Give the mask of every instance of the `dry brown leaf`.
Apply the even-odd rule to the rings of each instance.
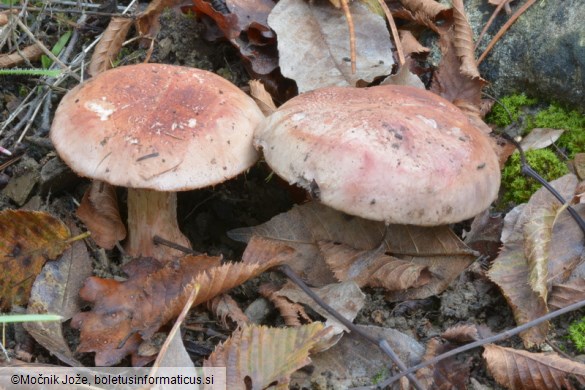
[[[92,237],[99,246],[108,249],[112,249],[116,243],[122,240],[126,237],[126,229],[120,217],[115,187],[107,183],[99,181],[93,181],[90,186],[86,191],[79,207],[76,212],[77,216],[85,225],[92,234]]]
[[[55,260],[69,245],[67,240],[70,236],[69,229],[59,220],[44,212],[13,210],[5,210],[0,212],[0,258],[0,265],[3,270],[10,270],[10,272],[0,272],[0,311],[10,309],[12,305],[25,305],[28,301],[33,283],[47,260]]]
[[[290,380],[290,376],[293,372],[310,363],[309,353],[313,346],[329,333],[327,329],[323,329],[323,323],[316,322],[311,324],[292,328],[270,328],[263,326],[247,326],[235,332],[226,342],[217,346],[215,350],[204,363],[204,367],[227,367],[227,389],[233,390],[258,389],[264,389],[273,386],[279,389],[286,389]]]
[[[454,343],[467,343],[475,341],[492,336],[493,334],[489,328],[485,325],[463,324],[459,324],[449,328],[442,333],[440,336],[447,340]]]
[[[470,374],[471,364],[471,358],[462,359],[453,356],[442,360],[436,364],[419,370],[416,376],[427,388],[439,390],[466,389]],[[422,360],[429,360],[443,353],[450,351],[458,346],[449,342],[442,343],[439,338],[433,338],[427,343],[425,355]]]
[[[280,296],[275,293],[279,290],[274,285],[268,284],[263,284],[259,289],[259,293],[268,300],[274,304],[283,318],[286,325],[289,326],[302,326],[301,320],[305,323],[311,323],[312,321],[305,311],[303,306],[297,303],[291,301],[285,297]]]
[[[147,8],[142,13],[138,15],[136,22],[137,29],[140,35],[143,36],[155,37],[157,34],[160,28],[159,18],[162,12],[168,7],[176,7],[181,5],[182,0],[154,0],[149,3]]]
[[[412,33],[412,31],[400,29],[399,32],[400,39],[405,55],[406,56],[410,56],[413,54],[423,54],[425,55],[429,53],[430,49],[422,45],[418,40]]]
[[[581,387],[585,385],[585,365],[561,357],[554,353],[549,354],[535,353],[487,344],[484,348],[483,356],[486,361],[489,371],[499,384],[507,388],[520,390],[563,389],[575,389],[573,380],[579,383]]]
[[[471,250],[446,226],[428,228],[415,226],[391,225],[387,227],[382,223],[351,216],[322,205],[317,202],[297,206],[261,225],[255,227],[236,229],[227,233],[234,240],[246,242],[254,235],[279,242],[276,243],[265,240],[256,242],[273,248],[269,250],[259,249],[249,244],[243,257],[255,257],[246,253],[278,252],[279,244],[294,249],[293,254],[283,259],[296,272],[316,287],[335,282],[317,246],[317,242],[324,241],[337,242],[348,245],[358,250],[370,250],[376,248],[383,242],[386,250],[396,257],[428,268],[435,277],[429,283],[417,288],[389,293],[388,298],[392,301],[411,299],[421,299],[441,292],[475,259],[476,253]],[[331,276],[323,275],[324,270]]]
[[[327,86],[355,86],[361,80],[371,82],[377,77],[390,74],[394,63],[392,53],[393,45],[384,19],[360,2],[354,2],[349,5],[355,28],[355,37],[357,50],[356,73],[352,72],[350,57],[349,31],[343,11],[323,2],[307,2],[303,0],[281,0],[274,8],[268,18],[269,25],[278,35],[279,64],[283,75],[296,81],[300,93]]]
[[[125,40],[129,30],[133,23],[132,18],[118,17],[112,17],[108,25],[95,48],[93,53],[91,62],[88,69],[88,72],[92,77],[111,68]]]
[[[536,192],[525,206],[518,212],[509,213],[506,217],[502,234],[503,247],[488,273],[488,277],[499,286],[513,311],[516,322],[520,325],[546,314],[547,310],[546,301],[529,286],[529,277],[530,271],[525,254],[523,229],[527,222],[534,218],[534,211],[546,206],[558,204],[558,200],[544,188]],[[547,269],[549,276],[546,284],[558,284],[565,280],[580,261],[584,250],[582,239],[582,233],[568,213],[562,213],[554,225]],[[527,348],[544,342],[548,327],[548,323],[544,323],[520,334]],[[578,180],[574,175],[569,174],[550,183],[564,198],[571,198]],[[578,206],[577,211],[580,215],[585,216],[585,208]]]
[[[399,0],[405,7],[416,15],[417,13],[421,17],[427,19],[433,19],[441,12],[449,9],[449,7],[434,0]]]
[[[261,273],[274,264],[260,264],[231,263],[220,265],[220,257],[190,256],[172,261],[164,265],[150,258],[137,259],[125,265],[124,270],[130,277],[126,282],[120,282],[94,277],[88,278],[80,293],[83,299],[94,304],[92,311],[77,314],[72,321],[72,326],[81,330],[79,352],[96,352],[95,361],[98,366],[109,366],[117,363],[127,355],[132,355],[134,365],[144,364],[135,353],[142,339],[149,339],[158,329],[180,313],[194,284],[202,286],[193,305],[203,303]]]
[[[421,287],[429,282],[432,276],[427,267],[402,260],[384,254],[384,247],[379,248],[382,250],[361,251],[342,244],[337,244],[327,241],[319,241],[319,247],[326,261],[338,280],[343,281],[353,280],[360,286],[382,287],[390,291]]]
[[[522,148],[525,152],[529,150],[540,149],[545,148],[551,145],[563,134],[565,130],[556,129],[548,128],[533,128],[527,136],[523,138],[520,144]]]
[[[58,261],[46,263],[33,285],[27,308],[27,313],[38,314],[44,314],[48,313],[61,315],[65,321],[69,319],[80,310],[81,302],[78,293],[85,279],[93,273],[92,260],[83,241],[76,241],[60,257]],[[33,336],[35,340],[62,361],[72,366],[78,366],[82,365],[76,358],[70,348],[62,329],[62,323],[57,321],[47,322],[28,322],[23,324],[28,333]],[[69,223],[74,234],[78,233],[73,223]]]
[[[13,53],[9,54],[0,54],[0,69],[13,67],[18,66],[22,64],[27,60],[31,62],[37,61],[44,53],[40,46],[36,44],[28,46]]]
[[[547,300],[548,292],[548,262],[552,236],[553,226],[560,204],[549,204],[544,207],[533,209],[532,218],[525,224],[523,229],[524,237],[524,254],[526,258],[529,269],[529,276],[528,280],[531,287],[545,302]]]
[[[554,285],[551,292],[548,303],[550,309],[554,311],[578,302],[585,300],[585,278],[579,277],[571,281],[558,285]]]
[[[456,53],[461,62],[460,70],[462,75],[474,78],[481,78],[476,64],[474,52],[473,32],[468,22],[463,3],[463,0],[452,0],[453,12],[453,42]]]
[[[208,302],[208,307],[219,320],[224,328],[229,328],[227,320],[228,318],[240,327],[250,323],[249,319],[240,308],[235,300],[228,294],[222,294],[217,296]]]
[[[267,116],[273,113],[277,108],[273,101],[271,96],[266,90],[263,84],[258,80],[250,80],[249,83],[250,89],[250,93],[252,97],[256,102],[263,113]]]

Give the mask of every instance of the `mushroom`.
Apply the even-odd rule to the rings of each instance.
[[[107,71],[74,88],[65,95],[57,108],[50,135],[53,143],[61,158],[79,175],[128,188],[128,239],[124,247],[131,256],[151,256],[161,260],[178,253],[167,248],[154,245],[152,239],[156,235],[190,248],[189,240],[180,232],[177,222],[177,204],[176,191],[190,190],[218,184],[241,173],[254,164],[258,156],[252,145],[253,130],[264,117],[254,101],[230,82],[210,72],[192,68],[158,64],[141,64],[122,67]]]
[[[277,175],[308,190],[319,198],[322,203],[346,213],[391,224],[407,224],[430,226],[454,223],[473,217],[486,209],[498,195],[500,176],[498,161],[487,136],[471,124],[466,115],[448,101],[428,91],[406,86],[387,85],[361,89],[335,87],[320,89],[293,98],[266,119],[256,130],[254,144],[263,150],[265,160]]]

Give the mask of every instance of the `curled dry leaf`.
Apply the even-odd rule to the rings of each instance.
[[[399,0],[407,9],[415,14],[418,14],[422,17],[429,19],[433,19],[441,12],[449,9],[449,7],[436,1],[432,0]]]
[[[356,282],[358,286],[381,287],[391,291],[420,287],[430,282],[432,276],[427,266],[415,264],[409,261],[402,260],[384,254],[384,246],[377,250],[366,251],[354,249],[346,245],[333,243],[328,241],[319,241],[319,247],[328,265],[332,270],[338,280],[343,281],[351,280]]]
[[[222,294],[217,296],[208,302],[208,307],[220,321],[220,322],[225,329],[229,328],[228,323],[228,318],[240,327],[250,323],[249,319],[240,308],[235,300],[228,294]]]
[[[159,17],[166,7],[178,7],[182,2],[182,0],[154,0],[149,3],[147,8],[143,12],[139,14],[136,23],[137,29],[140,35],[143,36],[155,37],[160,28]]]
[[[466,389],[469,378],[471,366],[471,358],[464,359],[453,356],[442,360],[436,364],[424,368],[419,371],[416,376],[428,388],[441,390],[460,389]],[[433,338],[427,344],[425,354],[422,361],[429,360],[437,356],[447,352],[457,347],[459,345],[448,342],[443,343],[437,338]]]
[[[76,213],[78,217],[85,225],[91,233],[94,240],[99,246],[108,249],[112,249],[116,243],[122,240],[126,237],[126,229],[120,217],[115,187],[107,183],[99,181],[93,181],[90,186],[86,191],[79,207]]]
[[[360,2],[354,2],[349,5],[354,24],[357,52],[356,64],[358,69],[354,74],[351,68],[349,40],[349,31],[343,11],[323,2],[307,2],[303,0],[281,0],[274,8],[268,18],[269,26],[276,31],[278,38],[279,63],[283,75],[296,81],[300,93],[327,86],[354,86],[361,80],[368,82],[379,76],[391,74],[394,62],[392,51],[393,47],[384,19]],[[377,39],[371,39],[374,35]]]
[[[314,345],[321,341],[329,333],[328,329],[323,329],[323,323],[316,322],[311,324],[292,328],[271,328],[263,326],[246,326],[234,333],[226,342],[217,346],[215,350],[204,363],[204,367],[227,367],[227,389],[233,390],[256,389],[263,389],[272,386],[285,389],[290,381],[290,376],[293,372],[310,363],[309,354]]]
[[[36,44],[28,46],[13,53],[9,54],[0,54],[0,69],[13,67],[21,65],[27,61],[34,62],[38,61],[43,54],[44,53],[40,45]]]
[[[88,72],[92,77],[113,67],[113,63],[121,48],[130,28],[134,22],[131,18],[117,17],[112,17],[108,25],[94,50],[91,62],[88,69]]]
[[[575,389],[574,382],[579,383],[581,389],[585,384],[585,365],[559,356],[555,353],[548,354],[542,353],[535,353],[487,344],[484,348],[483,356],[486,361],[489,371],[498,383],[506,388],[519,390],[564,389]]]
[[[289,326],[302,326],[301,320],[305,323],[311,323],[312,321],[305,311],[302,305],[291,301],[285,297],[280,296],[275,293],[279,290],[273,285],[269,284],[265,284],[259,287],[259,293],[274,304],[283,318],[286,325]]]
[[[552,289],[548,303],[549,308],[552,310],[557,310],[578,302],[585,300],[585,278],[579,277],[559,285],[554,285]]]
[[[461,62],[460,69],[462,75],[470,77],[473,79],[480,78],[480,76],[475,59],[474,51],[473,32],[469,23],[464,9],[463,0],[452,0],[453,12],[453,40],[455,51]]]
[[[5,270],[10,270],[10,272],[0,272],[0,311],[10,309],[12,305],[26,305],[33,283],[47,260],[54,260],[69,246],[68,241],[70,234],[69,229],[59,220],[44,212],[13,210],[5,210],[0,212],[0,258],[0,266]]]
[[[79,352],[96,352],[95,360],[96,365],[109,366],[117,363],[127,355],[132,355],[134,365],[144,364],[135,353],[142,339],[149,339],[158,329],[180,313],[194,284],[201,286],[194,305],[203,303],[261,273],[274,264],[260,264],[231,263],[220,265],[220,257],[189,256],[169,262],[165,266],[150,258],[143,258],[132,261],[123,268],[130,277],[126,282],[120,282],[94,277],[88,278],[80,293],[83,299],[94,304],[92,311],[79,313],[72,319],[72,326],[81,330]]]
[[[492,336],[493,334],[489,328],[485,325],[463,324],[459,324],[449,328],[442,333],[440,336],[447,340],[454,343],[467,343],[475,341]]]

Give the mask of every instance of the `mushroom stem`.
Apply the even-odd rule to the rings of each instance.
[[[176,192],[162,192],[153,190],[128,188],[128,239],[124,247],[129,255],[134,257],[143,256],[155,258],[161,261],[168,261],[175,257],[184,256],[182,252],[163,245],[155,245],[152,239],[155,235],[191,249],[190,241],[180,232],[177,221],[177,199]]]

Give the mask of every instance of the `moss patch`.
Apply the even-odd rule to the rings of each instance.
[[[545,128],[564,129],[565,133],[561,136],[557,142],[557,146],[565,151],[569,158],[573,158],[575,154],[585,151],[585,117],[576,111],[569,111],[556,104],[551,104],[548,108],[539,112],[535,115],[531,124],[531,128]]]
[[[568,327],[568,337],[573,343],[576,349],[580,352],[585,352],[585,317],[581,321],[575,322]]]
[[[536,99],[529,98],[524,94],[519,94],[502,97],[493,107],[491,112],[487,117],[487,121],[496,125],[499,127],[505,127],[518,120],[522,111],[522,107],[533,105],[537,103]]]
[[[533,179],[525,176],[521,172],[520,153],[514,153],[507,162],[502,173],[502,185],[504,192],[502,202],[507,203],[520,204],[528,201],[533,193],[539,189],[541,185]],[[547,149],[526,151],[526,159],[532,168],[537,172],[547,181],[552,181],[568,173],[568,169],[565,163],[553,152]]]

